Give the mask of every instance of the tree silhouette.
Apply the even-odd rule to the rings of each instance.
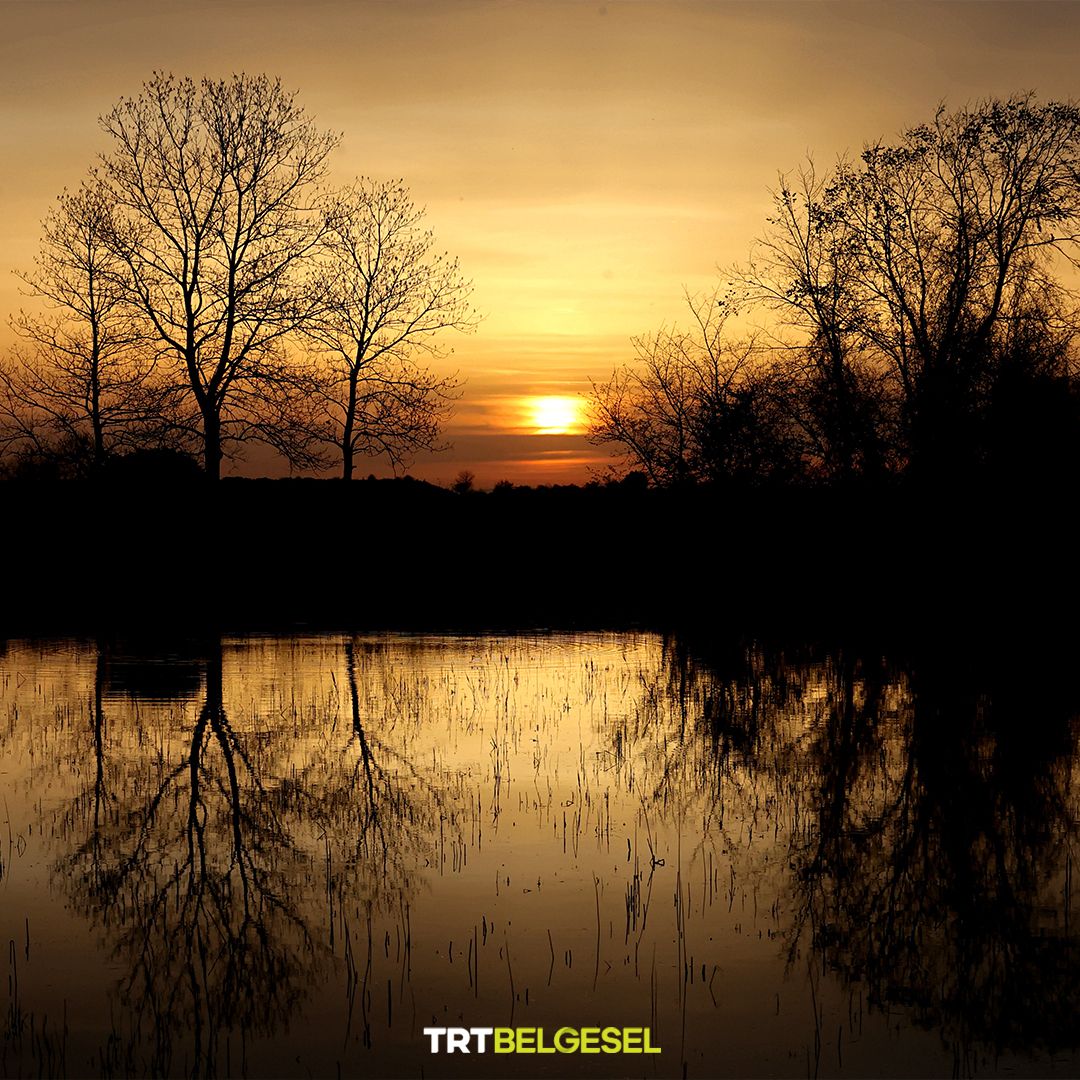
[[[299,286],[300,267],[320,242],[324,217],[316,193],[338,136],[319,130],[277,79],[241,74],[220,80],[181,78],[157,72],[134,98],[123,98],[101,121],[114,146],[102,160],[100,173],[115,211],[110,247],[127,265],[130,303],[138,308],[159,349],[193,405],[208,478],[218,478],[223,448],[232,442],[255,438],[269,442],[296,462],[310,461],[305,409],[313,386],[306,372],[285,350],[284,340],[308,313],[309,295]]]
[[[795,419],[816,469],[827,477],[844,480],[880,473],[887,463],[891,415],[883,370],[859,339],[853,310],[857,263],[854,245],[833,242],[828,213],[822,204],[829,192],[827,180],[820,177],[811,162],[793,177],[781,177],[765,235],[757,242],[749,265],[730,272],[745,300],[765,305],[806,336],[796,349],[778,350],[774,361],[785,373],[783,396],[786,410]]]
[[[842,160],[826,174],[809,164],[793,176],[782,176],[769,220],[747,266],[728,271],[728,295],[719,307],[708,300],[693,304],[695,333],[665,330],[634,341],[638,362],[593,389],[593,441],[620,446],[627,466],[642,468],[655,485],[728,478],[880,479],[902,471],[940,483],[1019,460],[1037,475],[1075,465],[1080,411],[1072,385],[1080,312],[1063,272],[1080,264],[1080,105],[1038,102],[1029,94],[936,113],[933,122],[907,129],[894,144],[874,143],[855,162]],[[720,337],[721,317],[730,307],[767,309],[772,324],[753,346],[724,345]]]
[[[41,249],[33,271],[19,274],[33,296],[47,304],[48,314],[20,313],[11,324],[29,348],[14,351],[0,370],[0,412],[4,443],[25,455],[67,458],[72,465],[100,469],[108,455],[118,450],[169,442],[174,430],[169,422],[176,399],[175,391],[164,384],[155,368],[155,353],[128,301],[127,266],[108,244],[115,225],[112,201],[98,182],[86,182],[74,193],[63,193],[44,221]]]
[[[722,336],[727,310],[715,294],[687,301],[695,322],[694,330],[667,329],[633,340],[638,362],[616,370],[607,383],[593,384],[589,438],[596,444],[613,443],[620,447],[625,471],[642,470],[655,485],[668,486],[690,482],[757,481],[788,478],[798,471],[798,457],[785,418],[777,409],[766,355],[755,341],[731,342]]]
[[[434,235],[423,227],[424,211],[414,205],[403,183],[361,179],[335,196],[328,221],[323,255],[314,272],[315,309],[302,328],[324,364],[318,389],[327,413],[317,432],[320,440],[337,448],[344,480],[352,479],[355,457],[385,455],[396,467],[417,451],[437,449],[440,425],[446,417],[459,383],[454,377],[440,376],[416,362],[416,356],[438,357],[443,354],[437,336],[447,330],[470,331],[478,320],[468,301],[473,287],[460,274],[458,261],[434,250]]]
[[[888,376],[903,424],[905,454],[916,468],[948,472],[977,463],[984,447],[981,423],[1004,357],[1024,357],[1031,375],[1067,376],[1068,345],[1076,323],[1074,299],[1059,278],[1060,263],[1076,263],[1080,233],[1080,108],[1068,102],[1040,105],[1031,94],[984,102],[952,112],[940,107],[931,123],[907,129],[896,144],[876,143],[866,148],[857,163],[843,161],[823,180],[808,168],[794,184],[783,183],[776,200],[777,210],[759,250],[759,260],[743,275],[752,292],[788,314],[808,334],[835,411],[840,465],[848,468],[861,426],[846,386],[863,365]],[[1032,340],[1034,326],[1050,347],[1036,352],[1019,350],[1015,342]]]

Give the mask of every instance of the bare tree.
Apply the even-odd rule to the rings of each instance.
[[[387,456],[395,467],[419,450],[437,450],[440,428],[448,413],[460,382],[454,376],[441,376],[417,362],[417,357],[436,358],[446,355],[436,336],[447,330],[470,331],[479,320],[469,301],[473,285],[461,276],[458,260],[435,250],[433,233],[423,228],[424,210],[415,206],[402,182],[361,179],[337,196],[329,218],[324,257],[311,282],[320,307],[303,329],[322,360],[322,397],[327,411],[318,428],[318,438],[340,453],[343,480],[351,480],[356,455]]]
[[[772,391],[769,358],[756,341],[731,342],[722,335],[727,307],[714,294],[687,301],[694,318],[694,331],[662,328],[657,334],[632,339],[638,362],[616,370],[608,382],[594,385],[590,403],[590,440],[597,444],[613,443],[620,447],[626,469],[644,471],[653,485],[668,486],[690,482],[755,481],[785,477],[798,468],[796,449]]]
[[[789,314],[819,351],[836,401],[857,355],[888,372],[901,412],[909,457],[938,466],[970,455],[979,445],[978,429],[1003,359],[1019,355],[1011,343],[1040,337],[1049,342],[1038,375],[1064,375],[1062,344],[1075,324],[1075,297],[1061,284],[1061,265],[1077,265],[1080,227],[1080,107],[1070,103],[1040,104],[1029,94],[949,112],[941,107],[931,123],[907,129],[895,144],[876,143],[866,148],[857,163],[842,161],[825,180],[808,171],[792,186],[783,185],[757,263],[745,276],[759,295]],[[1026,360],[1040,365],[1039,355],[1027,349]]]
[[[277,79],[241,74],[220,80],[181,78],[156,72],[136,98],[123,98],[101,122],[115,146],[102,160],[101,173],[117,211],[112,246],[127,267],[131,296],[195,407],[208,478],[218,478],[223,446],[251,438],[269,441],[296,461],[306,461],[305,425],[292,422],[311,389],[304,370],[287,351],[283,342],[306,314],[304,292],[298,286],[299,267],[318,245],[325,216],[318,204],[318,187],[338,137],[317,127]]]
[[[172,394],[155,376],[154,349],[144,338],[134,311],[127,305],[126,265],[108,246],[113,227],[113,208],[101,185],[85,184],[74,193],[63,193],[44,221],[41,248],[33,271],[19,274],[33,296],[46,306],[46,314],[20,312],[10,324],[26,345],[15,349],[0,370],[0,421],[6,446],[43,458],[62,454],[77,471],[80,463],[98,469],[113,450],[166,442]]]
[[[811,161],[792,176],[781,176],[765,231],[755,246],[748,264],[729,271],[744,301],[762,304],[780,314],[782,323],[798,333],[793,343],[785,337],[786,408],[802,431],[816,470],[827,477],[844,479],[880,472],[886,462],[885,438],[889,396],[884,386],[884,364],[865,348],[858,335],[859,316],[855,285],[858,269],[855,246],[836,237],[830,215],[828,178],[820,176]]]

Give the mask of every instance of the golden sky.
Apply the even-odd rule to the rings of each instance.
[[[158,68],[179,74],[223,76],[239,70],[279,75],[320,123],[345,135],[334,162],[342,183],[358,174],[404,178],[442,247],[459,256],[485,320],[474,335],[457,337],[448,367],[468,379],[448,434],[454,450],[418,461],[413,474],[442,481],[471,468],[479,483],[584,481],[606,458],[581,435],[550,433],[578,396],[632,356],[629,338],[682,319],[683,290],[700,291],[715,282],[718,268],[743,259],[762,225],[776,178],[812,153],[819,166],[930,117],[936,106],[1033,89],[1043,98],[1080,97],[1080,3],[670,2],[300,0],[142,3],[89,0],[0,0],[0,309],[6,316],[22,304],[12,270],[31,266],[41,218],[63,186],[75,187],[105,142],[96,119]],[[533,397],[572,399],[570,404],[534,404]]]

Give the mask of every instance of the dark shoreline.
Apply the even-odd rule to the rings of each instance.
[[[418,482],[228,481],[217,485],[105,486],[73,482],[3,485],[5,579],[0,635],[148,631],[412,630],[643,629],[766,635],[783,634],[934,639],[1044,638],[1058,622],[1072,636],[1080,583],[1061,493],[882,490],[673,491],[563,488],[457,495]]]

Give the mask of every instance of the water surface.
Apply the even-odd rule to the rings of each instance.
[[[1076,1074],[1080,985],[1071,882],[1077,815],[1074,701],[1051,672],[1003,671],[986,683],[941,666],[830,652],[700,648],[646,634],[505,636],[292,636],[161,642],[9,641],[0,660],[0,942],[6,949],[0,1070],[10,1074],[491,1075],[734,1076]],[[646,1057],[433,1057],[423,1027],[448,1026],[649,1026],[663,1054]]]

